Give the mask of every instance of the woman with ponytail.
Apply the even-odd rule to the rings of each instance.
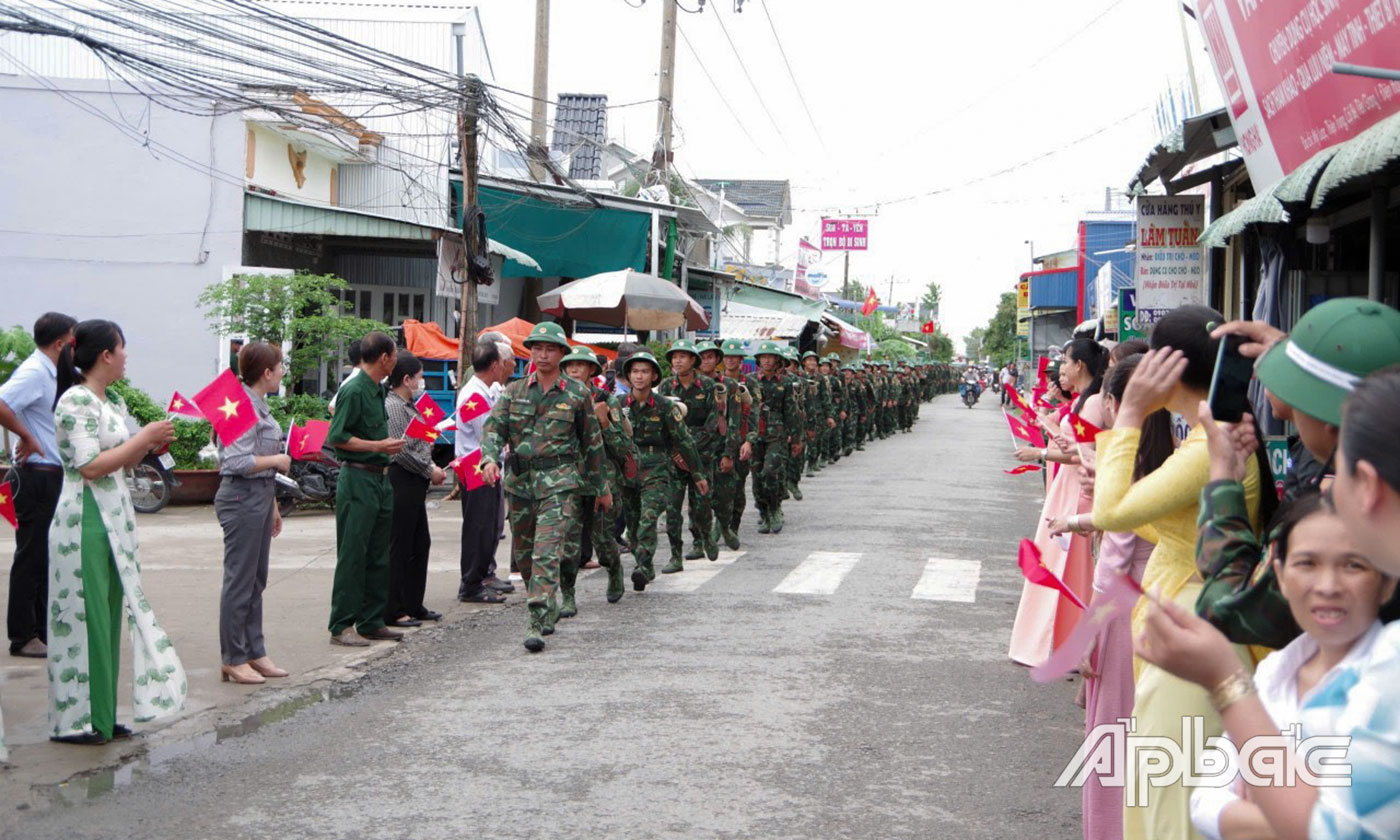
[[[1046,568],[1060,576],[1071,589],[1087,602],[1093,578],[1092,541],[1085,535],[1070,535],[1067,545],[1051,535],[1050,524],[1058,518],[1087,513],[1093,506],[1092,490],[1081,480],[1080,471],[1072,467],[1058,470],[1050,484],[1034,540]],[[1061,417],[1057,439],[1038,454],[1041,460],[1070,465],[1079,463],[1079,453],[1090,454],[1093,444],[1075,445],[1070,417],[1072,413],[1097,426],[1105,425],[1099,394],[1108,362],[1108,350],[1088,338],[1072,341],[1059,368],[1060,389],[1078,394],[1070,409]],[[1056,590],[1026,581],[1012,632],[1009,655],[1015,662],[1032,667],[1040,665],[1067,637],[1084,612]]]
[[[97,745],[132,733],[116,722],[117,679],[123,611],[130,620],[135,680],[132,699],[135,720],[141,722],[172,714],[182,709],[187,692],[186,675],[171,643],[157,622],[141,587],[135,517],[123,472],[137,465],[149,452],[169,444],[174,438],[173,424],[163,420],[136,429],[120,396],[107,387],[125,377],[126,351],[123,332],[111,321],[91,320],[77,324],[71,353],[73,365],[58,367],[59,398],[55,411],[57,452],[64,472],[57,510],[50,533],[48,664],[50,740]]]

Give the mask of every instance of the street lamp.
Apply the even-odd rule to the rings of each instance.
[[[1034,254],[1034,247],[1033,240],[1023,240],[1023,244],[1027,244],[1029,246],[1030,256],[1030,263],[1033,269],[1035,263]]]

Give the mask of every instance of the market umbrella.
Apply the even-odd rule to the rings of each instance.
[[[657,277],[628,269],[603,273],[572,281],[537,297],[538,304],[543,312],[614,326],[621,326],[640,331],[668,330],[683,327],[690,330],[702,329],[708,325],[709,319],[703,308],[681,289]]]

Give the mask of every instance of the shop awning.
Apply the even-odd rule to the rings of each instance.
[[[800,335],[809,322],[807,316],[747,305],[733,300],[725,305],[720,322],[721,338],[748,341],[776,340],[794,338]]]
[[[1337,146],[1337,152],[1325,166],[1313,191],[1311,206],[1314,210],[1322,208],[1330,197],[1347,192],[1350,187],[1357,186],[1393,168],[1400,167],[1400,112],[1385,119],[1353,138]]]
[[[244,204],[244,230],[277,233],[409,240],[430,242],[442,234],[443,228],[412,223],[353,209],[307,204],[293,200],[251,192],[246,192]]]
[[[837,331],[839,343],[844,347],[858,350],[869,349],[875,345],[869,333],[854,326],[829,313],[823,315],[823,320]]]
[[[432,322],[422,323],[413,319],[406,319],[402,325],[407,350],[420,358],[438,360],[457,361],[459,352],[459,343],[457,339],[449,338],[444,335],[439,324]],[[522,319],[514,318],[502,323],[484,328],[481,332],[494,331],[501,332],[510,340],[514,354],[520,359],[530,359],[530,354],[522,342],[536,326]],[[590,348],[608,360],[616,358],[616,350],[587,344],[574,340],[572,344]]]
[[[741,303],[747,306],[801,315],[807,320],[819,320],[826,306],[822,302],[792,293],[741,282],[725,293],[728,300]]]
[[[1226,110],[1222,108],[1186,118],[1173,133],[1154,148],[1128,186],[1129,195],[1145,194],[1147,187],[1159,179],[1170,194],[1178,191],[1172,181],[1185,168],[1236,146],[1237,140]]]
[[[824,298],[828,305],[833,306],[846,311],[861,311],[864,305],[863,302],[851,301],[831,295],[825,295]],[[893,306],[886,306],[882,305],[877,307],[876,311],[888,314],[898,314],[898,308]]]
[[[1201,246],[1221,248],[1226,247],[1228,238],[1241,232],[1251,225],[1285,223],[1290,219],[1286,209],[1270,191],[1246,200],[1229,212],[1212,221],[1202,232],[1197,241]]]

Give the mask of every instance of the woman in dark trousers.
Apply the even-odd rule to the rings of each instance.
[[[275,499],[275,474],[290,470],[290,457],[283,453],[281,426],[272,415],[265,397],[279,390],[284,376],[282,353],[279,347],[263,342],[244,344],[237,357],[239,373],[257,416],[257,423],[231,444],[220,447],[220,486],[215,498],[215,512],[224,533],[224,573],[219,622],[223,680],[243,684],[262,684],[268,677],[286,677],[288,672],[276,666],[266,653],[262,627],[262,595],[268,579],[271,540],[280,533],[282,523]]]
[[[389,550],[389,591],[385,614],[386,625],[401,627],[419,626],[422,620],[440,620],[441,614],[426,608],[423,603],[431,541],[425,502],[429,484],[440,485],[445,481],[445,472],[431,462],[431,443],[413,438],[405,438],[405,446],[392,460],[388,473],[393,493],[393,504]],[[385,400],[390,438],[403,438],[410,423],[417,415],[414,404],[424,391],[421,361],[410,353],[400,353],[388,381],[390,390]]]

